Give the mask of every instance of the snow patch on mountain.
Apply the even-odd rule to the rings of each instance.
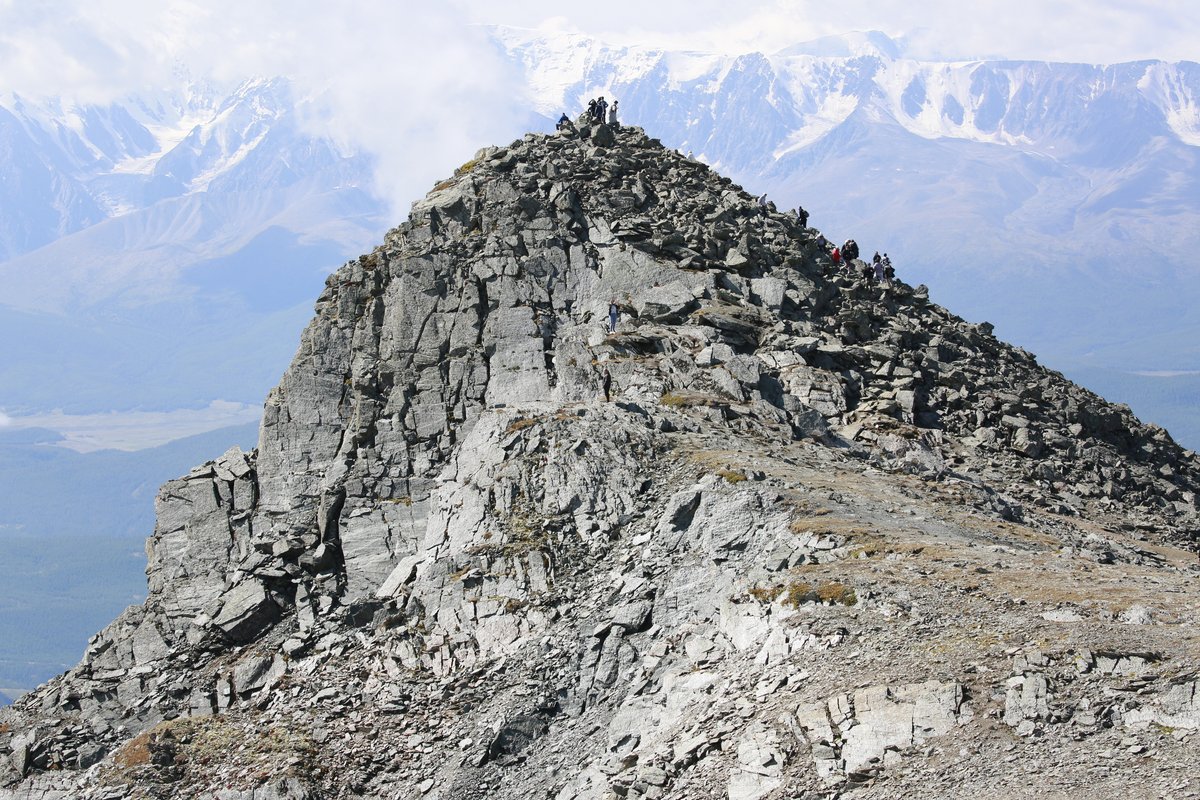
[[[491,34],[506,51],[520,56],[525,69],[525,81],[530,100],[537,112],[548,117],[556,117],[567,104],[573,109],[579,105],[580,94],[585,88],[577,86],[581,77],[600,59],[607,55],[616,61],[628,53],[622,49],[614,56],[597,40],[580,34],[559,32],[549,35],[540,30],[497,25]],[[624,67],[631,72],[636,72],[636,65],[630,64]],[[594,90],[602,87],[590,87]]]
[[[859,99],[852,96],[831,94],[821,100],[820,105],[815,112],[805,115],[803,126],[790,133],[782,145],[774,151],[773,158],[777,160],[793,152],[800,150],[818,142],[831,131],[844,122],[859,106]]]
[[[212,115],[211,110],[193,110],[173,123],[161,124],[149,123],[144,126],[155,140],[157,147],[154,151],[144,155],[131,155],[115,164],[112,169],[113,174],[152,175],[155,167],[160,159],[180,144],[190,134],[210,119]]]
[[[1195,64],[1185,65],[1191,68],[1193,82],[1190,86],[1183,71],[1184,65],[1154,63],[1147,66],[1145,73],[1137,85],[1142,94],[1163,111],[1170,129],[1185,143],[1192,146],[1200,146],[1200,104],[1197,100],[1196,76],[1200,71],[1200,65]]]
[[[809,56],[825,58],[849,58],[872,57],[894,59],[901,57],[901,47],[894,39],[879,31],[858,31],[837,35],[827,36],[789,46],[775,54],[781,56]]]

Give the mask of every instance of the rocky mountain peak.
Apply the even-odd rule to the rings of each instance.
[[[569,131],[483,150],[430,192],[382,245],[331,275],[291,367],[267,399],[257,451],[233,450],[162,488],[148,554],[149,597],[95,637],[81,663],[0,715],[0,797],[661,797],[760,798],[857,789],[864,798],[992,785],[1010,749],[1059,763],[1063,781],[1096,781],[1093,762],[1120,742],[1111,780],[1186,781],[1192,737],[1155,733],[1200,728],[1195,647],[1155,624],[1192,621],[1198,462],[1165,434],[1039,366],[1034,358],[929,302],[924,287],[886,286],[832,263],[816,232],[635,128],[580,124]],[[1176,761],[1150,767],[1133,757],[1150,749]]]

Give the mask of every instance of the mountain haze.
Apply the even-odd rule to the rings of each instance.
[[[287,80],[250,80],[226,95],[198,85],[177,96],[132,99],[106,108],[34,106],[16,97],[0,117],[0,135],[14,157],[5,160],[4,207],[17,210],[0,221],[0,280],[4,290],[3,326],[33,332],[19,358],[6,363],[4,408],[11,414],[62,409],[72,412],[189,407],[215,400],[242,401],[261,395],[277,367],[242,369],[238,354],[280,363],[331,263],[362,247],[381,230],[381,203],[371,195],[371,160],[342,152],[331,140],[309,134]],[[74,380],[64,385],[63,368]]]
[[[908,58],[904,46],[875,31],[801,43],[774,54],[729,55],[610,46],[582,35],[493,28],[495,43],[515,65],[543,125],[602,91],[620,99],[624,117],[783,204],[803,203],[829,236],[887,250],[905,274],[972,319],[993,321],[1001,332],[1069,371],[1117,370],[1142,414],[1167,424],[1187,441],[1200,441],[1186,404],[1140,400],[1170,396],[1141,373],[1195,370],[1198,286],[1189,264],[1197,245],[1200,65],[1144,61],[1110,66],[1000,61],[940,62]],[[254,79],[227,91],[193,81],[172,93],[137,97],[103,108],[29,102],[13,95],[1,104],[0,139],[8,153],[0,235],[0,277],[6,326],[39,331],[7,377],[6,411],[20,414],[73,405],[80,411],[193,406],[217,399],[250,403],[267,388],[330,264],[364,248],[384,230],[385,205],[374,196],[373,159],[323,136],[287,80]],[[250,370],[240,384],[222,358],[255,350],[271,370]],[[46,366],[64,357],[87,388],[77,401]],[[151,382],[120,364],[126,354],[131,364],[158,363],[170,378]],[[99,368],[88,351],[107,353],[111,369]],[[243,325],[257,328],[253,338],[235,335]]]

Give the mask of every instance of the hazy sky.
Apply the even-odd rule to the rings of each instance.
[[[419,68],[423,83],[433,89],[453,80],[485,82],[497,77],[481,36],[470,23],[560,28],[593,34],[612,41],[702,49],[774,51],[797,41],[854,30],[878,30],[906,41],[914,56],[993,57],[1109,62],[1158,57],[1170,60],[1200,60],[1200,3],[1181,0],[841,0],[836,4],[811,0],[611,0],[581,3],[568,0],[453,0],[436,2],[272,0],[0,0],[0,88],[30,94],[102,96],[146,83],[167,81],[178,63],[225,77],[250,73],[295,73],[328,81]]]
[[[481,2],[468,4],[474,17],[483,21],[535,27],[549,23],[612,40],[741,52],[751,50],[774,51],[799,41],[850,31],[879,30],[894,38],[906,38],[914,57],[969,59],[988,57],[1104,63],[1151,58],[1170,60],[1200,60],[1200,4],[1186,0],[863,0],[840,0],[836,3],[807,0],[780,0],[737,3],[675,0],[640,2],[573,3],[547,0],[524,2]]]
[[[1156,57],[1172,60],[1200,59],[1200,3],[1179,0],[840,0],[837,4],[812,0],[611,0],[581,3],[568,0],[348,0],[0,0],[0,93],[101,103],[135,91],[177,86],[179,71],[228,83],[252,75],[288,75],[310,100],[305,109],[318,129],[379,157],[378,190],[401,209],[430,182],[481,144],[508,141],[529,122],[518,78],[491,46],[481,25],[501,24],[583,32],[612,42],[731,52],[774,51],[794,43],[854,30],[878,30],[903,41],[911,57],[994,57],[1109,62]]]

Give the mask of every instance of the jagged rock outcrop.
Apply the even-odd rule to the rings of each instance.
[[[1198,462],[1165,434],[1039,366],[1034,358],[930,303],[923,287],[883,287],[832,267],[815,233],[633,128],[586,127],[484,150],[414,206],[410,219],[330,278],[292,365],[267,400],[258,449],[227,454],[162,488],[148,554],[149,598],[94,637],[81,664],[0,713],[0,798],[131,797],[309,798],[342,797],[768,798],[818,792],[884,798],[919,790],[999,796],[1026,765],[1053,759],[1063,787],[1140,784],[1182,791],[1195,753],[1197,643],[1170,632],[1194,621]],[[606,330],[610,302],[622,311],[615,334]]]

